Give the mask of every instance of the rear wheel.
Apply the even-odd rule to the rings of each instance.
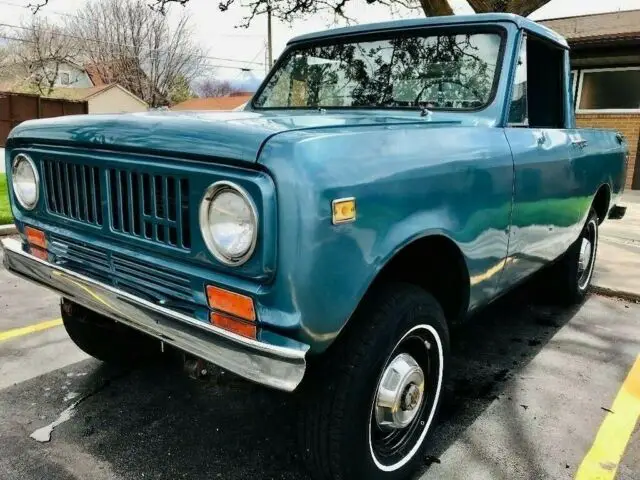
[[[388,286],[369,299],[340,338],[306,379],[300,429],[304,457],[312,474],[319,479],[404,479],[421,464],[423,447],[433,424],[440,401],[448,357],[449,337],[446,322],[440,305],[430,294],[412,285],[397,284]]]
[[[598,240],[598,218],[595,210],[591,209],[586,223],[579,237],[558,262],[550,269],[548,277],[554,296],[563,303],[578,303],[585,297],[592,280],[596,259]]]
[[[149,337],[66,299],[62,299],[61,308],[62,319],[65,329],[75,344],[86,353],[93,357],[110,364],[125,365],[136,363],[149,358],[155,354],[159,354],[160,348],[157,341]]]

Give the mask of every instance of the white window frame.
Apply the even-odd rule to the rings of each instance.
[[[598,68],[590,69],[583,69],[579,70],[580,74],[579,75],[578,92],[576,98],[576,113],[589,113],[593,114],[598,113],[640,113],[640,108],[610,109],[579,109],[583,84],[583,78],[585,73],[611,71],[619,71],[640,70],[640,66],[633,66],[631,67]],[[577,79],[574,76],[574,81]]]
[[[577,93],[577,86],[580,74],[580,69],[570,69],[570,75],[573,75],[573,80],[571,84],[571,103],[573,107],[573,111],[575,112],[577,108],[577,100],[578,102]]]

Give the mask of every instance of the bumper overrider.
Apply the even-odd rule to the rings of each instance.
[[[300,344],[300,349],[273,345],[240,336],[155,304],[103,283],[44,261],[23,251],[21,242],[13,239],[4,239],[0,241],[4,251],[4,266],[9,271],[32,282],[50,289],[74,302],[158,339],[188,353],[226,369],[254,382],[285,391],[293,391],[302,380],[306,366],[305,356],[308,346]]]

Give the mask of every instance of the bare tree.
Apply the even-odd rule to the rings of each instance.
[[[273,17],[286,22],[291,22],[301,17],[311,16],[322,12],[333,14],[337,17],[348,18],[345,12],[345,7],[350,3],[354,4],[356,0],[218,0],[218,7],[223,13],[235,5],[247,9],[248,13],[244,18],[240,26],[248,27],[255,17],[264,13],[270,8]],[[467,0],[475,12],[479,13],[494,12],[508,12],[526,16],[550,1],[551,0]],[[420,11],[427,16],[453,15],[453,10],[449,0],[364,0],[368,4],[376,4],[386,6],[393,10],[400,8]],[[190,0],[149,0],[153,8],[164,13],[170,4],[186,5]]]
[[[218,97],[231,95],[240,92],[240,89],[234,86],[227,80],[205,79],[195,84],[194,89],[196,94],[201,97]]]
[[[33,16],[28,23],[24,23],[11,34],[6,53],[4,74],[5,78],[9,76],[25,90],[33,90],[42,95],[51,95],[56,85],[63,65],[72,63],[76,60],[77,46],[74,38],[64,34],[63,28],[42,18]]]
[[[168,105],[171,94],[179,84],[191,81],[200,71],[205,55],[200,47],[194,43],[188,16],[183,14],[173,29],[165,16],[151,9],[144,0],[95,0],[86,4],[70,21],[68,29],[82,39],[81,50],[85,58],[88,71],[93,78],[105,83],[117,82],[147,102],[152,107]]]

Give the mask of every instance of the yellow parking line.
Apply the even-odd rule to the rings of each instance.
[[[0,342],[8,340],[17,337],[33,333],[51,328],[62,325],[62,319],[58,318],[58,319],[51,320],[24,327],[8,330],[0,333]]]
[[[576,480],[613,480],[627,444],[633,432],[640,413],[640,355],[639,355],[616,397],[610,411],[606,416],[599,430],[593,445],[577,471]]]

